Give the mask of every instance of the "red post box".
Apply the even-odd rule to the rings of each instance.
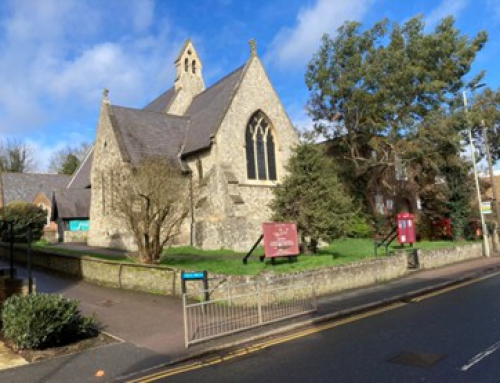
[[[398,214],[397,218],[398,224],[398,242],[401,244],[408,244],[406,243],[412,244],[416,242],[416,233],[414,221],[414,215],[406,212],[404,213]]]

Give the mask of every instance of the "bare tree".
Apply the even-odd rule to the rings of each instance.
[[[36,157],[34,148],[30,145],[14,139],[10,140],[6,140],[0,141],[0,172],[7,172],[24,173],[36,170]]]
[[[91,145],[87,142],[83,142],[75,147],[68,145],[61,149],[54,152],[51,156],[48,168],[49,173],[67,174],[71,175],[78,167],[83,160],[90,149]]]
[[[140,262],[149,264],[159,262],[164,247],[170,245],[174,237],[179,234],[182,222],[189,212],[191,195],[189,177],[184,174],[178,164],[164,158],[152,157],[145,159],[133,168],[124,168],[113,174],[112,200],[114,213],[123,220],[127,228],[132,234],[137,247]]]

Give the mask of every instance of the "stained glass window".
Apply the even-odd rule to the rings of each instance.
[[[275,138],[272,131],[270,122],[263,112],[258,111],[251,117],[247,127],[245,138],[246,149],[247,171],[248,179],[269,180],[276,181],[277,177],[275,147]]]

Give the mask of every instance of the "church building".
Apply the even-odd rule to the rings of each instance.
[[[103,98],[94,148],[75,176],[75,183],[91,189],[88,245],[130,249],[135,247],[131,236],[113,213],[109,190],[114,169],[127,165],[133,166],[148,156],[165,156],[174,160],[190,171],[192,179],[199,183],[200,191],[174,245],[192,245],[206,249],[228,248],[242,251],[248,250],[260,236],[262,224],[271,218],[269,204],[273,197],[273,190],[285,174],[284,167],[291,155],[293,147],[299,143],[299,138],[257,54],[256,43],[252,40],[250,57],[247,62],[207,89],[203,77],[203,64],[192,42],[188,40],[182,48],[175,62],[177,75],[172,87],[141,109],[113,105],[106,90]],[[88,177],[90,182],[82,182],[79,177]]]

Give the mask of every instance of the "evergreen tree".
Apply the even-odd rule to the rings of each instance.
[[[52,154],[48,168],[49,173],[67,174],[70,175],[74,173],[77,169],[88,153],[91,147],[91,145],[85,142],[83,142],[76,146],[67,146],[56,151]]]
[[[324,148],[314,144],[304,144],[296,148],[286,167],[288,174],[281,185],[274,190],[275,197],[271,205],[274,212],[274,220],[296,222],[303,243],[308,245],[307,249],[316,252],[318,240],[331,241],[345,234],[353,215],[353,205],[351,199],[347,194],[338,176],[336,167],[333,161],[325,155]]]
[[[402,25],[385,20],[362,32],[360,23],[350,22],[340,28],[336,37],[324,36],[321,47],[310,62],[306,75],[306,82],[310,92],[308,110],[315,123],[315,132],[335,141],[337,157],[349,163],[344,166],[353,195],[360,191],[365,192],[365,198],[371,198],[380,190],[396,193],[399,182],[393,181],[399,167],[406,170],[405,183],[415,190],[429,186],[421,183],[425,176],[428,182],[435,183],[435,176],[439,176],[443,163],[460,155],[460,131],[466,127],[463,117],[463,107],[460,96],[462,90],[473,88],[483,79],[483,71],[474,77],[467,77],[476,56],[487,41],[487,32],[480,32],[475,36],[469,37],[460,33],[452,17],[444,18],[433,31],[427,33],[421,17],[414,17]],[[431,119],[435,119],[435,112],[449,119],[458,114],[456,129],[449,129],[446,136],[442,135],[443,145],[454,150],[453,154],[436,151],[434,143],[421,141],[422,129],[429,129]],[[498,101],[492,94],[489,100]]]
[[[59,174],[61,174],[72,175],[77,169],[80,164],[80,160],[75,155],[71,153],[67,155],[65,160],[60,169]]]

